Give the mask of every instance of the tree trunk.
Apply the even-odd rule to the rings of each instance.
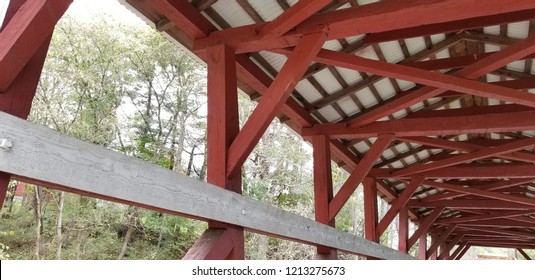
[[[136,221],[137,217],[137,208],[133,207],[130,207],[129,210],[130,213],[128,219],[128,227],[123,243],[121,250],[117,259],[119,260],[123,259],[126,254],[127,248],[128,248],[128,244],[131,238],[131,236],[135,228]]]
[[[56,258],[57,260],[61,260],[62,247],[63,240],[62,229],[62,224],[63,212],[64,206],[65,192],[61,191],[60,193],[58,205],[58,211],[56,229],[57,238],[58,242],[57,245]]]
[[[35,258],[38,260],[42,259],[41,258],[41,253],[43,248],[42,235],[42,207],[41,209],[42,201],[42,191],[40,187],[36,186],[34,186],[35,193],[33,205],[34,207],[35,218],[36,224],[36,235]]]

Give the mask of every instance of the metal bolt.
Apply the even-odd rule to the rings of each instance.
[[[11,149],[13,145],[12,141],[8,139],[1,138],[0,141],[0,149],[4,150],[5,151],[11,151]]]

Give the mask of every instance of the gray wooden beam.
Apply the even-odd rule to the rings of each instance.
[[[252,231],[310,244],[335,248],[346,252],[383,259],[412,259],[411,256],[373,242],[340,231],[330,227],[252,199],[168,170],[59,133],[45,127],[0,112],[0,140],[5,139],[12,141],[12,148],[0,149],[0,170],[46,186],[83,194],[186,216],[204,220],[214,220],[237,225]]]

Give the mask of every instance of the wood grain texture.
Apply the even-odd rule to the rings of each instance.
[[[244,227],[252,231],[303,242],[308,244],[321,245],[356,254],[384,259],[412,259],[412,257],[383,246],[337,230],[333,228],[223,189],[176,173],[137,159],[131,158],[120,154],[53,131],[47,128],[17,118],[0,112],[0,138],[12,139],[14,145],[11,152],[0,152],[0,171],[10,173],[22,178],[33,179],[54,187],[137,205],[172,213],[209,220],[216,220]]]

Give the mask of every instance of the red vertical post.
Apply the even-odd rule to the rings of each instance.
[[[407,253],[408,251],[408,228],[409,222],[408,209],[407,207],[403,207],[400,211],[399,216],[398,238],[398,250],[401,252]]]
[[[315,211],[315,221],[335,227],[335,219],[329,220],[329,204],[333,197],[332,174],[331,169],[330,146],[330,139],[326,136],[321,135],[319,136],[314,136],[312,140],[313,144],[314,172],[314,189]],[[318,246],[316,259],[337,259],[337,251],[334,249],[322,246]]]
[[[0,172],[0,212],[1,212],[6,196],[8,189],[9,184],[11,175],[3,172]]]
[[[427,260],[427,235],[428,234],[424,233],[419,237],[419,241],[418,258],[420,260]]]
[[[364,202],[364,210],[365,232],[365,238],[368,240],[379,243],[379,238],[377,230],[378,219],[377,202],[377,194],[376,179],[371,177],[367,177],[363,180]],[[367,257],[370,260],[375,258]]]
[[[217,45],[207,49],[208,83],[207,154],[207,182],[241,194],[241,172],[227,177],[228,149],[239,131],[239,117],[238,112],[236,66],[234,51],[225,45]],[[194,245],[184,259],[196,259],[201,258],[210,259],[214,258],[219,259],[244,259],[244,241],[243,228],[232,225],[224,224],[217,221],[209,222],[209,228]],[[207,242],[214,239],[217,241]]]
[[[427,255],[429,260],[437,260],[437,252],[436,247],[434,250],[430,251],[432,248],[430,248],[427,253],[426,255]],[[438,238],[437,234],[432,234],[431,237],[431,244],[436,244]]]

